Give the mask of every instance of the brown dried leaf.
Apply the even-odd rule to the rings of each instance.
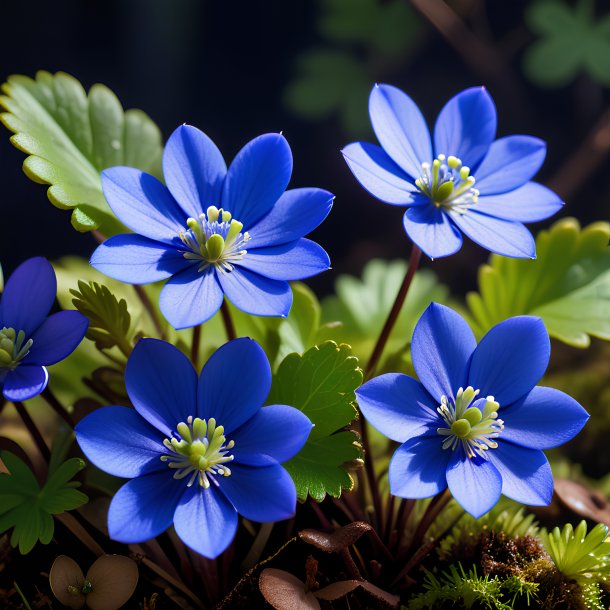
[[[578,515],[587,519],[603,523],[610,526],[610,503],[599,493],[579,483],[573,481],[562,479],[555,479],[555,491],[560,501],[564,506]]]
[[[85,596],[80,591],[85,578],[81,569],[75,561],[69,557],[64,555],[60,555],[55,560],[50,570],[49,579],[51,589],[56,598],[64,605],[74,610],[78,610],[85,605]],[[79,592],[75,593],[69,591],[67,587],[75,587]]]
[[[355,580],[346,580],[344,581],[339,581],[331,584],[315,592],[314,593],[315,597],[328,601],[332,601],[343,597],[360,586],[363,582]]]
[[[130,558],[119,555],[103,555],[96,560],[89,570],[86,577],[92,584],[94,589],[86,597],[87,605],[91,610],[116,610],[125,604],[133,594],[138,582],[138,571],[137,564]]]
[[[266,601],[270,604],[277,610],[321,610],[319,603],[311,592],[306,591],[304,583],[293,575],[285,571],[272,568],[267,568],[262,571],[259,578],[259,588]]]
[[[321,550],[330,553],[334,552],[336,553],[352,545],[364,534],[372,530],[371,524],[363,522],[353,522],[331,533],[313,529],[306,529],[299,532],[299,537],[305,542],[312,545]]]

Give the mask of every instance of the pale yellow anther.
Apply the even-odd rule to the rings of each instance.
[[[206,212],[207,218],[209,222],[215,222],[218,220],[219,214],[220,213],[218,208],[214,206],[209,206]]]
[[[228,222],[231,220],[232,216],[230,212],[226,211],[222,211],[222,221],[224,222]]]
[[[460,159],[452,155],[448,157],[447,162],[448,166],[452,169],[459,169],[462,165],[462,163]]]

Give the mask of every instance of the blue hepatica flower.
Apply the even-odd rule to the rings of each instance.
[[[403,374],[384,374],[366,383],[356,392],[362,413],[371,424],[389,438],[402,443],[393,456],[389,469],[389,478],[392,495],[408,498],[425,498],[441,492],[448,486],[454,498],[464,509],[477,518],[491,509],[502,494],[519,502],[531,505],[547,505],[554,491],[550,466],[542,450],[558,446],[574,437],[586,423],[589,414],[574,400],[559,390],[535,386],[546,370],[550,355],[550,341],[542,320],[536,317],[522,316],[511,318],[494,326],[477,345],[469,326],[461,316],[449,308],[434,303],[424,312],[415,329],[411,349],[413,364],[420,381]]]
[[[183,125],[174,132],[167,143],[163,157],[163,170],[166,187],[153,177],[135,168],[115,167],[102,172],[103,192],[110,206],[121,222],[136,233],[115,236],[103,243],[93,254],[91,264],[106,275],[127,283],[144,284],[170,278],[160,293],[160,308],[167,320],[176,328],[192,327],[208,320],[220,308],[224,295],[237,307],[247,313],[262,316],[286,316],[292,304],[292,293],[288,281],[307,278],[329,268],[329,257],[318,244],[302,237],[318,226],[331,209],[333,194],[313,187],[285,191],[292,173],[292,154],[287,142],[281,134],[265,134],[249,142],[237,155],[228,170],[220,151],[205,134],[194,127]]]
[[[408,208],[403,217],[404,228],[411,240],[432,258],[448,256],[458,251],[462,244],[461,232],[486,249],[506,256],[522,258],[535,257],[535,241],[523,223],[543,220],[557,212],[563,204],[557,195],[545,187],[529,180],[537,173],[546,155],[546,144],[537,138],[524,135],[514,135],[495,140],[497,120],[494,102],[484,88],[466,89],[451,99],[442,110],[436,122],[432,140],[420,109],[404,92],[390,85],[376,85],[370,94],[369,112],[373,128],[381,146],[363,142],[352,143],[342,151],[352,172],[365,189],[383,202]]]
[[[49,377],[46,367],[64,359],[73,352],[83,339],[88,327],[88,319],[77,311],[62,311],[48,316],[55,300],[57,288],[55,273],[50,263],[44,258],[36,257],[23,262],[12,274],[6,284],[0,303],[0,386],[4,398],[10,401],[24,401],[38,395],[46,388]]]
[[[280,464],[291,458],[303,447],[312,427],[310,420],[299,410],[283,405],[262,407],[271,387],[271,370],[264,352],[252,339],[241,338],[227,343],[211,356],[198,378],[194,368],[184,354],[168,343],[154,339],[141,339],[128,360],[125,377],[127,392],[136,410],[119,406],[102,407],[84,418],[76,427],[76,438],[84,453],[96,466],[113,475],[132,479],[121,487],[112,500],[107,517],[110,538],[126,543],[142,542],[160,534],[173,523],[177,534],[187,545],[204,556],[213,558],[225,550],[235,535],[239,514],[253,521],[272,522],[290,518],[296,510],[296,490],[290,475]]]

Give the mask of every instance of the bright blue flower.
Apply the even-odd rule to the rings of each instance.
[[[4,398],[10,401],[24,401],[40,394],[47,386],[49,375],[46,367],[64,359],[73,352],[83,339],[88,327],[88,319],[77,311],[62,311],[48,316],[56,297],[57,286],[55,273],[50,263],[45,258],[37,257],[26,260],[16,269],[7,281],[0,303],[0,386]]]
[[[266,134],[253,139],[238,153],[228,170],[220,151],[205,134],[194,127],[183,125],[174,132],[167,143],[163,157],[163,170],[166,186],[142,171],[127,167],[115,167],[102,172],[103,192],[112,210],[123,224],[136,233],[111,237],[94,252],[90,263],[104,274],[127,283],[144,284],[170,278],[160,293],[160,308],[167,320],[177,329],[195,326],[206,321],[217,312],[225,296],[237,307],[247,313],[262,316],[286,316],[292,304],[292,293],[288,281],[307,278],[329,268],[329,257],[318,244],[303,237],[317,227],[331,210],[333,194],[313,187],[285,191],[292,173],[292,154],[286,139],[280,134]]]
[[[561,391],[545,387],[535,387],[547,368],[550,355],[549,336],[541,319],[528,316],[514,317],[498,324],[489,331],[478,345],[466,321],[450,308],[432,303],[415,327],[411,348],[413,364],[420,381],[403,374],[384,374],[365,383],[356,393],[362,413],[371,424],[390,439],[402,443],[393,456],[389,469],[390,493],[403,498],[423,498],[435,495],[448,487],[456,501],[467,511],[477,518],[491,509],[502,494],[519,502],[530,505],[548,505],[553,494],[553,481],[550,466],[542,450],[561,445],[576,435],[588,420],[588,414],[577,402]]]
[[[178,535],[189,547],[209,558],[216,557],[228,547],[236,532],[239,514],[252,521],[272,522],[290,518],[296,510],[296,490],[290,475],[280,464],[290,459],[303,447],[312,427],[310,420],[299,410],[285,405],[262,406],[267,398],[271,384],[271,370],[264,352],[252,339],[240,338],[224,345],[211,356],[198,377],[191,363],[183,353],[168,343],[153,339],[144,339],[137,344],[128,361],[125,376],[127,392],[135,408],[109,406],[96,410],[76,426],[77,441],[85,454],[97,467],[113,475],[132,479],[121,487],[112,500],[107,517],[110,538],[126,543],[142,542],[160,534],[173,524]]]
[[[537,138],[523,135],[508,136],[495,140],[497,120],[494,102],[484,88],[466,89],[449,100],[437,119],[432,140],[424,119],[418,107],[404,92],[390,85],[375,85],[369,97],[369,112],[373,128],[381,146],[363,142],[351,143],[342,152],[352,172],[365,189],[381,201],[398,206],[409,206],[402,219],[406,233],[421,250],[432,258],[445,257],[458,251],[462,244],[462,233],[486,249],[507,256],[521,258],[535,258],[535,241],[523,223],[543,220],[557,212],[564,205],[557,195],[543,186],[530,180],[538,171],[546,155],[546,144]]]

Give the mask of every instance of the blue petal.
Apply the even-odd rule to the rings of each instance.
[[[421,173],[421,163],[432,161],[432,149],[429,131],[425,121],[419,109],[412,99],[398,88],[388,85],[374,85],[369,98],[369,113],[374,131],[381,145],[385,151],[402,169],[414,179],[418,178]]]
[[[229,169],[224,183],[222,195],[222,207],[229,212],[248,229],[269,212],[284,192],[290,180],[292,169],[292,153],[286,140],[281,134],[264,134],[254,139],[244,146],[234,159]]]
[[[312,231],[324,220],[330,211],[334,197],[331,193],[325,190],[316,188],[300,188],[286,191],[279,199],[268,214],[259,220],[249,231],[251,238],[248,244],[248,249],[263,247],[288,243],[300,238]]]
[[[496,110],[493,100],[484,87],[475,87],[464,90],[450,99],[441,111],[437,120],[434,131],[434,144],[435,154],[453,155],[461,159],[464,165],[474,169],[488,151],[495,137],[497,122]]]
[[[413,179],[399,167],[382,148],[376,145],[363,142],[351,143],[343,149],[342,153],[349,167],[356,178],[365,189],[372,195],[383,202],[395,205],[408,205],[414,203],[414,195],[419,190],[411,183]]]
[[[252,466],[263,466],[287,461],[298,453],[303,447],[312,429],[312,424],[308,417],[296,408],[284,405],[271,405],[261,409],[249,420],[231,433],[230,437],[235,443],[234,454],[236,462]]]
[[[155,339],[141,339],[134,349],[127,363],[125,374],[125,384],[129,398],[140,415],[168,438],[179,423],[185,422],[189,416],[196,416],[196,399],[197,375],[190,361],[179,349],[168,343]]]
[[[9,371],[4,382],[3,391],[4,398],[9,401],[14,401],[22,402],[30,399],[40,394],[47,386],[49,377],[47,369],[42,366],[22,364],[12,371]]]
[[[134,284],[143,284],[155,282],[169,277],[183,270],[189,263],[177,249],[157,241],[135,234],[121,234],[108,239],[95,250],[91,258],[91,265],[96,269],[107,276],[123,282]]]
[[[453,211],[449,213],[453,222],[458,226],[461,231],[477,244],[490,251],[504,256],[518,258],[536,258],[535,240],[527,228],[522,223],[503,220],[471,210],[466,213],[462,214]]]
[[[498,139],[492,143],[487,154],[476,171],[476,188],[485,195],[498,194],[513,190],[525,184],[537,173],[544,161],[546,154],[546,143],[538,138],[524,135],[515,135]]]
[[[299,280],[316,275],[330,268],[330,259],[324,249],[315,242],[302,238],[294,242],[281,245],[248,250],[247,254],[238,262],[240,268],[244,268],[269,278],[279,280]]]
[[[458,449],[454,451],[446,450],[451,455],[447,468],[446,477],[449,489],[454,498],[463,509],[475,518],[479,518],[493,508],[499,500],[502,490],[502,478],[496,467],[490,462],[480,457],[468,458],[462,450]]]
[[[500,409],[500,416],[505,422],[505,429],[502,433],[502,438],[517,444],[534,449],[547,449],[559,446],[575,437],[584,426],[590,416],[579,403],[566,394],[556,389],[545,387],[534,387],[530,392],[505,409]]]
[[[550,356],[550,342],[548,333],[541,318],[527,316],[517,316],[501,322],[488,331],[475,350],[471,362],[468,384],[481,391],[481,397],[493,395],[502,407],[506,407],[529,392],[542,377],[547,368]]]
[[[108,527],[110,539],[125,543],[137,543],[149,540],[164,532],[172,523],[177,504],[187,488],[185,482],[174,480],[171,473],[169,469],[132,479],[120,488],[111,501],[108,513]]]
[[[496,467],[502,478],[502,494],[518,502],[529,505],[538,506],[550,504],[554,487],[551,469],[546,457],[541,451],[520,447],[504,440],[498,440],[498,448],[486,451],[486,457]]]
[[[389,480],[391,493],[396,496],[411,499],[427,498],[437,494],[447,487],[445,474],[450,452],[442,449],[442,440],[440,436],[430,437],[414,438],[401,445],[393,455],[389,468]]]
[[[156,429],[145,421],[141,415],[133,409],[117,406],[107,406],[95,410],[78,423],[75,429],[77,442],[85,455],[95,466],[114,476],[132,478],[160,470],[167,470],[168,466],[159,459],[166,451],[163,445],[163,435]]]
[[[88,319],[77,311],[61,311],[48,317],[32,336],[33,344],[31,351],[23,361],[23,364],[51,365],[61,361],[73,352],[85,336],[89,323]]]
[[[2,297],[0,322],[3,326],[15,329],[17,332],[23,330],[28,338],[37,329],[47,316],[53,305],[56,296],[57,286],[55,273],[49,261],[41,257],[35,257],[27,260],[16,268],[6,283]]]
[[[550,217],[562,208],[564,204],[560,197],[549,189],[535,182],[529,182],[515,190],[502,194],[487,196],[480,196],[476,205],[476,210],[484,214],[498,218],[522,222],[536,222]]]
[[[187,490],[181,499],[176,509],[174,517],[174,524],[175,530],[181,540],[189,547],[198,553],[210,559],[214,559],[219,555],[231,544],[237,530],[238,522],[237,512],[222,494],[215,488],[211,487],[205,490],[198,486],[193,486]]]
[[[178,206],[166,187],[154,177],[139,170],[131,167],[113,167],[102,172],[101,178],[104,195],[114,213],[123,224],[133,231],[151,239],[168,243],[172,243],[186,225],[186,215]]]
[[[231,475],[227,477],[222,477],[219,484],[221,490],[233,505],[239,514],[248,519],[258,522],[274,522],[284,520],[294,516],[296,509],[296,491],[294,482],[286,470],[278,464],[262,467],[253,467],[230,463]]]
[[[461,248],[462,242],[461,234],[448,218],[447,214],[435,206],[431,205],[420,205],[409,208],[403,216],[403,225],[408,236],[426,255],[433,259],[448,256],[455,253]]]
[[[221,153],[213,142],[205,133],[190,125],[181,125],[173,133],[165,146],[163,157],[163,168],[164,178],[169,190],[187,215],[196,218],[211,205],[219,206],[223,181],[227,172],[226,165]]]
[[[419,320],[414,330],[411,346],[413,364],[420,381],[433,398],[439,405],[442,395],[454,399],[459,387],[465,387],[470,359],[476,347],[476,340],[468,324],[458,313],[447,307],[436,303],[431,303]]]
[[[206,322],[219,310],[223,300],[223,292],[217,278],[214,268],[210,267],[199,273],[197,264],[191,264],[187,269],[171,278],[162,289],[159,298],[159,306],[164,316],[174,328],[179,329],[194,327]]]
[[[402,443],[411,438],[423,435],[433,429],[435,434],[439,423],[439,419],[434,410],[436,401],[430,396],[419,382],[404,374],[390,373],[374,378],[362,385],[356,392],[358,404],[362,413],[368,422],[381,433],[392,440]]]
[[[271,369],[266,354],[256,342],[248,338],[240,338],[227,343],[215,351],[203,367],[199,378],[197,395],[198,407],[198,416],[204,419],[214,417],[219,425],[223,425],[227,434],[233,431],[257,414],[267,398],[271,387]]]
[[[246,313],[258,316],[286,317],[292,304],[292,292],[289,284],[285,281],[270,279],[237,266],[231,273],[220,273],[217,277],[226,296],[236,307]]]

